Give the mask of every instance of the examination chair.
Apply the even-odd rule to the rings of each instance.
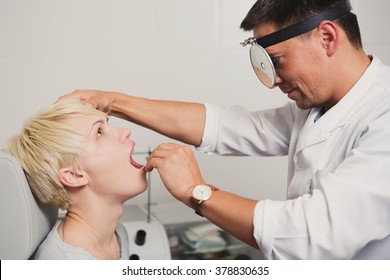
[[[35,251],[54,225],[58,215],[58,209],[51,206],[42,204],[35,199],[31,191],[24,173],[19,163],[14,157],[7,153],[0,151],[0,260],[9,260],[28,259],[32,258]]]

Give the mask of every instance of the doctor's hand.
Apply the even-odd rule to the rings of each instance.
[[[155,149],[153,150],[145,166],[145,171],[150,172],[153,168],[157,169],[164,184],[169,192],[177,199],[191,207],[190,195],[194,186],[205,183],[202,177],[196,160],[192,150],[190,147],[178,144],[169,143],[160,145]]]
[[[113,103],[115,100],[115,95],[120,93],[113,92],[93,90],[77,90],[70,93],[62,96],[55,102],[73,99],[81,100],[86,104],[91,106],[96,109],[97,109],[109,114]]]

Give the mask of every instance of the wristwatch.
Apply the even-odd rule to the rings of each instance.
[[[194,187],[190,196],[191,197],[192,205],[193,209],[194,209],[196,214],[203,216],[199,211],[199,207],[204,201],[208,200],[212,197],[213,193],[219,190],[219,189],[214,186],[207,184],[203,184],[205,185],[198,185]]]

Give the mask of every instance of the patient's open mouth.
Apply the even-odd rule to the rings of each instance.
[[[132,157],[132,154],[130,157],[130,163],[135,167],[138,169],[141,169],[144,165],[141,164],[135,161]]]

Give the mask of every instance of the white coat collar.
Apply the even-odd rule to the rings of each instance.
[[[378,57],[373,57],[371,63],[362,76],[346,95],[335,105],[329,110],[319,119],[315,123],[314,120],[320,110],[319,108],[315,108],[311,109],[303,126],[298,141],[296,151],[297,152],[309,146],[314,145],[327,139],[332,131],[338,128],[346,125],[355,114],[355,108],[359,107],[356,106],[364,97],[370,86],[383,65]]]

